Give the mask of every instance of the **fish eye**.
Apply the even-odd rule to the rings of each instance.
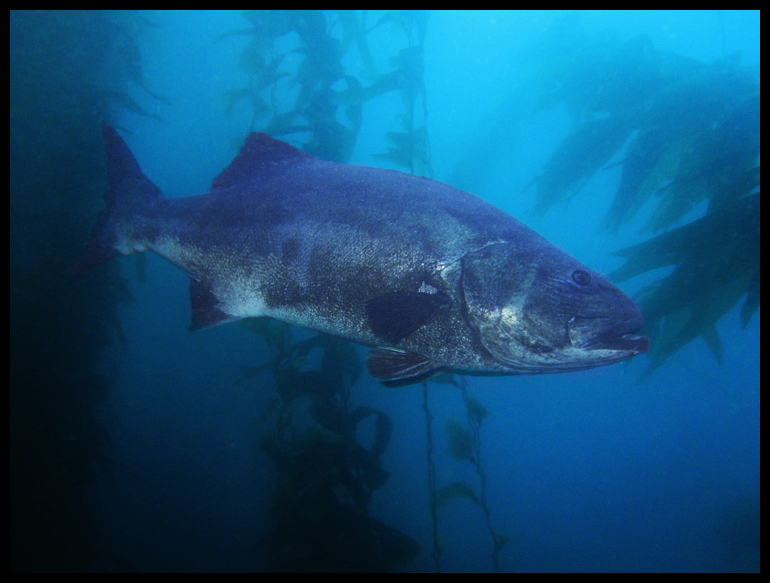
[[[589,273],[583,270],[578,270],[574,271],[572,275],[572,279],[578,284],[582,286],[586,286],[590,284],[591,280],[591,277]]]

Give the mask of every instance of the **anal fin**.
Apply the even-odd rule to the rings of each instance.
[[[213,326],[235,320],[240,319],[219,309],[219,301],[207,284],[192,277],[189,280],[189,287],[192,312],[192,321],[190,327],[192,331]]]

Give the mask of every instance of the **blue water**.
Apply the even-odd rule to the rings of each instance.
[[[759,571],[758,523],[755,547],[747,508],[759,508],[760,464],[759,311],[744,331],[736,307],[718,323],[725,353],[720,364],[698,338],[639,384],[646,359],[567,375],[468,379],[468,391],[490,411],[481,428],[481,459],[488,479],[488,503],[494,530],[511,538],[499,557],[504,571]],[[185,273],[151,255],[144,284],[132,278],[134,258],[121,259],[136,301],[121,314],[130,349],[110,356],[118,382],[100,410],[116,452],[113,477],[100,483],[94,505],[104,534],[100,546],[142,571],[239,571],[265,568],[257,543],[271,527],[267,514],[276,472],[257,442],[271,424],[263,413],[275,397],[268,377],[234,386],[241,366],[262,363],[266,357],[262,340],[235,324],[189,334],[189,300]],[[466,189],[508,211],[593,268],[607,273],[622,264],[611,252],[642,240],[632,222],[616,236],[596,232],[617,183],[617,171],[600,172],[570,204],[554,207],[544,218],[532,215],[534,191],[525,189],[570,127],[564,110],[546,110],[533,117],[517,116],[512,96],[518,87],[521,52],[560,13],[546,12],[446,12],[432,12],[424,47],[428,126],[435,179],[451,182],[472,148],[489,148],[483,173],[463,172]],[[238,12],[160,12],[147,15],[156,24],[143,45],[145,78],[152,91],[168,98],[170,106],[137,90],[135,98],[164,121],[123,113],[119,125],[145,172],[169,197],[207,192],[211,180],[234,157],[251,121],[245,108],[225,115],[222,92],[249,82],[236,63],[246,38],[215,38],[248,25]],[[373,497],[370,513],[422,543],[422,553],[406,571],[434,570],[427,480],[425,423],[420,387],[385,388],[364,375],[356,385],[352,400],[385,411],[394,421],[393,437],[382,461],[392,477]],[[740,52],[742,66],[759,68],[759,12],[599,11],[579,14],[589,35],[610,29],[622,40],[645,32],[657,48],[707,62]],[[459,498],[439,513],[439,537],[444,542],[443,571],[490,571],[492,546],[480,507]],[[449,457],[441,431],[447,418],[465,416],[458,389],[431,383],[428,396],[434,417],[438,485],[461,479],[478,486],[472,465]],[[383,165],[371,155],[386,149],[383,137],[400,105],[397,96],[367,103],[352,164]],[[650,280],[643,275],[620,286],[631,296]],[[372,50],[385,52],[396,39],[382,33]],[[482,140],[494,128],[508,140]]]

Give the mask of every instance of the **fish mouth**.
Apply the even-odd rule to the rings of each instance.
[[[632,355],[648,352],[650,348],[650,339],[646,336],[641,336],[630,333],[627,333],[620,336],[616,336],[598,339],[594,342],[588,344],[583,348],[594,349],[598,349],[629,352],[634,354]]]
[[[575,318],[571,319],[567,326],[568,337],[573,347],[586,350],[605,350],[626,353],[628,357],[650,351],[650,341],[648,337],[634,334],[641,326],[643,321],[638,317],[629,322],[622,322],[614,321],[604,318]]]

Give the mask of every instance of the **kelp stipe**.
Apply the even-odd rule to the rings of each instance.
[[[384,572],[410,564],[420,551],[420,545],[403,533],[370,516],[368,508],[373,493],[387,482],[390,473],[382,467],[380,457],[387,449],[393,428],[391,419],[384,413],[368,406],[350,407],[350,394],[362,370],[362,365],[352,344],[326,335],[315,335],[299,340],[292,340],[289,326],[267,319],[246,321],[246,325],[263,337],[273,354],[271,359],[258,367],[244,367],[244,375],[238,382],[253,379],[261,381],[260,373],[269,372],[279,397],[274,412],[275,428],[263,435],[259,445],[274,462],[278,477],[271,504],[272,528],[259,545],[266,550],[269,570],[280,572]],[[374,439],[367,449],[356,438],[357,427],[368,420],[374,422]]]

